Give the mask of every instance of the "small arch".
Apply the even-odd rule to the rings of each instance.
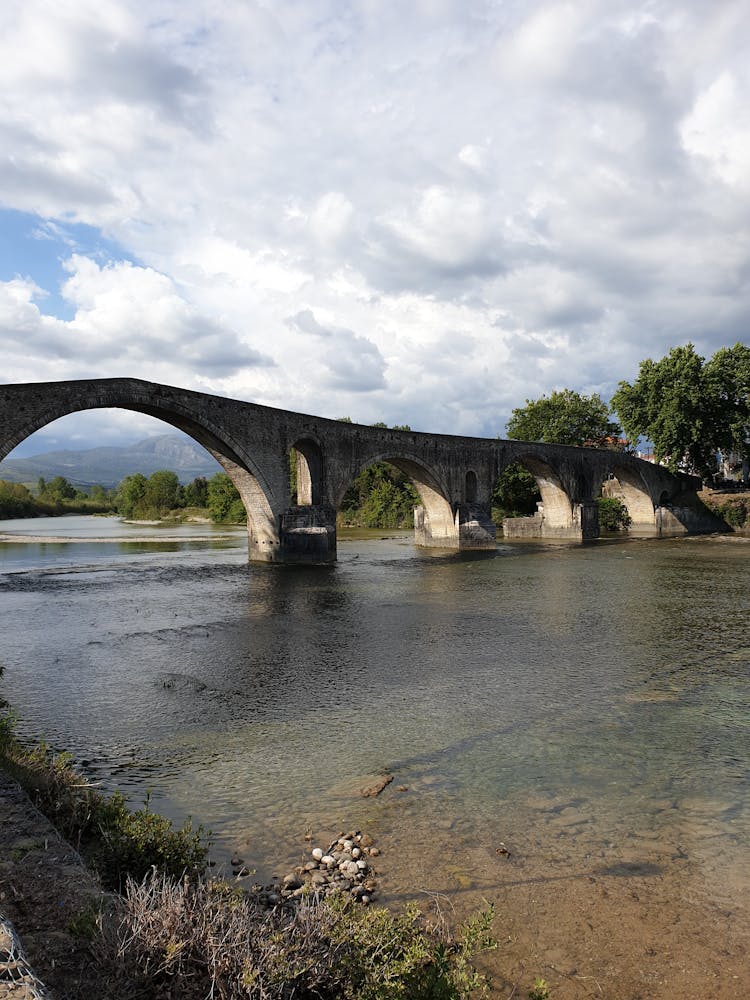
[[[475,503],[477,499],[478,486],[476,473],[472,470],[467,470],[465,478],[465,497],[467,503]]]
[[[562,484],[560,478],[548,464],[535,457],[526,455],[516,457],[516,462],[524,467],[534,476],[542,498],[544,521],[548,528],[573,528],[573,510],[572,501]]]
[[[322,450],[317,442],[309,438],[301,438],[295,442],[292,449],[296,462],[296,504],[302,506],[316,505],[321,503],[323,498],[323,461]]]
[[[336,506],[338,511],[352,482],[362,471],[379,462],[387,462],[406,475],[411,482],[419,497],[422,507],[415,508],[415,535],[418,544],[455,546],[458,531],[453,510],[447,496],[447,491],[432,472],[419,461],[407,456],[390,453],[372,455],[354,471],[350,481],[343,484],[336,499]]]
[[[602,485],[602,496],[615,498],[621,501],[627,509],[631,522],[631,529],[644,528],[655,529],[655,511],[653,501],[650,494],[638,473],[623,466],[616,466],[610,471],[609,476]]]

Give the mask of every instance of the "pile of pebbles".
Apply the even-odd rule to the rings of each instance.
[[[311,850],[311,859],[268,887],[254,887],[260,901],[271,907],[283,902],[292,902],[304,896],[315,896],[319,898],[339,893],[345,893],[365,906],[373,900],[377,887],[372,861],[380,853],[369,834],[353,831],[342,835],[330,844],[327,850],[317,846]]]

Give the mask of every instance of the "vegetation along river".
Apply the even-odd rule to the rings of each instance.
[[[337,565],[311,569],[247,564],[244,532],[182,526],[177,533],[96,518],[0,522],[0,533],[77,538],[77,542],[0,542],[3,691],[21,717],[21,732],[70,750],[93,779],[125,791],[136,806],[151,789],[153,806],[180,822],[188,814],[213,832],[213,853],[219,864],[238,852],[260,882],[300,861],[309,832],[318,841],[351,825],[373,832],[381,848],[382,898],[396,900],[429,891],[460,912],[486,898],[497,902],[501,976],[542,974],[556,986],[555,998],[605,995],[664,997],[745,995],[750,986],[746,950],[750,868],[750,721],[748,710],[750,539],[735,537],[597,542],[591,545],[500,544],[496,558],[425,555],[414,549],[409,532],[341,533]],[[358,796],[359,777],[386,772],[395,780],[375,799]]]

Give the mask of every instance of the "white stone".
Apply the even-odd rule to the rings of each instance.
[[[311,853],[313,858],[318,861],[322,860],[324,856],[322,849],[318,848],[314,848]]]

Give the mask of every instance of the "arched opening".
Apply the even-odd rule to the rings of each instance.
[[[515,500],[517,506],[511,515],[503,519],[503,529],[505,534],[537,536],[544,534],[568,534],[574,527],[572,501],[563,487],[559,477],[549,465],[534,456],[521,456],[509,468],[511,472],[503,470],[499,482],[515,484],[516,493]],[[498,495],[497,485],[493,503]],[[529,478],[533,478],[535,489]],[[535,509],[530,509],[533,502]]]
[[[629,523],[624,526],[631,532],[644,531],[653,532],[656,528],[654,504],[639,475],[623,466],[617,466],[610,473],[607,479],[603,482],[601,492],[603,500],[612,500],[617,502],[625,509]]]
[[[414,511],[420,502],[420,497],[408,475],[390,462],[380,460],[365,466],[354,478],[338,506],[337,523],[342,527],[390,529],[405,529],[414,527]]]
[[[389,528],[415,526],[415,542],[419,545],[455,547],[457,536],[454,513],[442,487],[435,476],[420,463],[405,456],[389,454],[378,456],[362,466],[337,501],[338,519],[342,525]]]
[[[519,462],[512,462],[503,469],[494,486],[491,497],[492,520],[501,529],[506,519],[535,516],[542,501],[542,497],[535,476]]]
[[[55,406],[54,397],[47,411],[39,409],[25,423],[22,418],[0,443],[0,454],[8,455],[5,463],[0,463],[0,479],[9,474],[18,477],[20,468],[33,469],[31,459],[35,454],[58,453],[49,468],[58,468],[78,487],[89,489],[99,487],[113,492],[128,475],[139,475],[146,483],[155,472],[174,471],[175,477],[161,477],[161,484],[179,504],[183,489],[198,479],[209,481],[218,474],[224,478],[225,514],[234,505],[233,514],[245,512],[250,544],[269,545],[276,537],[276,526],[264,489],[234,448],[215,432],[188,416],[148,402],[124,400],[110,406],[85,405],[85,400]],[[196,484],[188,493],[193,498],[207,496]],[[163,510],[169,502],[169,497],[164,496],[156,509]],[[109,460],[109,473],[100,463]],[[240,521],[246,519],[234,516],[225,520]]]
[[[290,489],[292,505],[308,506],[321,503],[323,495],[323,459],[320,446],[314,441],[310,439],[300,439],[293,446],[290,453]]]
[[[467,503],[471,504],[477,501],[478,486],[476,473],[472,470],[468,470],[466,473],[465,482],[465,498]]]

